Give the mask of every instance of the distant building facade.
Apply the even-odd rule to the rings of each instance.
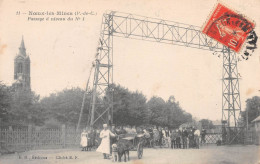
[[[19,52],[16,56],[14,60],[14,81],[13,85],[15,88],[15,90],[31,91],[31,87],[30,70],[30,58],[26,51],[26,50],[23,37],[22,36],[22,40],[19,48]]]

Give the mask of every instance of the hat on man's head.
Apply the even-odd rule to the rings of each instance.
[[[107,128],[107,124],[103,124],[104,129],[106,126]]]

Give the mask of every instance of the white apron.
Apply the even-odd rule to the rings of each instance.
[[[102,138],[101,144],[99,146],[96,151],[99,152],[103,153],[110,154],[110,136],[114,136],[113,137],[115,136],[111,131],[107,129],[108,130],[102,130],[100,133],[100,138]]]

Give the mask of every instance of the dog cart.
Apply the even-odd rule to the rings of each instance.
[[[143,154],[143,144],[145,139],[144,138],[144,134],[123,134],[125,135],[120,135],[119,138],[121,140],[127,140],[131,142],[132,144],[132,148],[131,146],[130,151],[137,151],[137,156],[140,160],[142,158]]]

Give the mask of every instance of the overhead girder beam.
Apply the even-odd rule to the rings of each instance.
[[[236,112],[241,110],[237,67],[236,57],[234,52],[230,52],[230,49],[224,46],[201,32],[200,27],[176,22],[152,18],[141,16],[118,12],[111,11],[104,14],[102,20],[99,44],[96,56],[96,65],[97,69],[95,71],[93,86],[94,89],[92,97],[92,116],[90,125],[93,126],[93,124],[98,122],[98,119],[102,118],[103,123],[113,122],[113,88],[110,87],[113,82],[113,36],[134,39],[175,45],[211,51],[218,52],[222,52],[223,56],[223,66],[222,83],[223,87],[222,92],[222,119],[226,119],[229,123],[232,118],[236,126],[238,120]],[[97,100],[97,96],[106,96],[110,96],[107,98],[108,108],[104,108],[101,114],[95,115],[95,109],[102,105]],[[103,116],[107,117],[106,122],[103,117]],[[107,91],[109,94],[105,95]],[[229,112],[226,114],[226,110]]]
[[[202,33],[200,27],[195,26],[176,22],[158,19],[141,16],[124,13],[118,12],[111,12],[103,15],[113,15],[113,36],[128,38],[148,41],[157,42],[195,48],[212,51],[217,51],[221,52],[223,49],[223,45],[219,43],[213,39]]]

